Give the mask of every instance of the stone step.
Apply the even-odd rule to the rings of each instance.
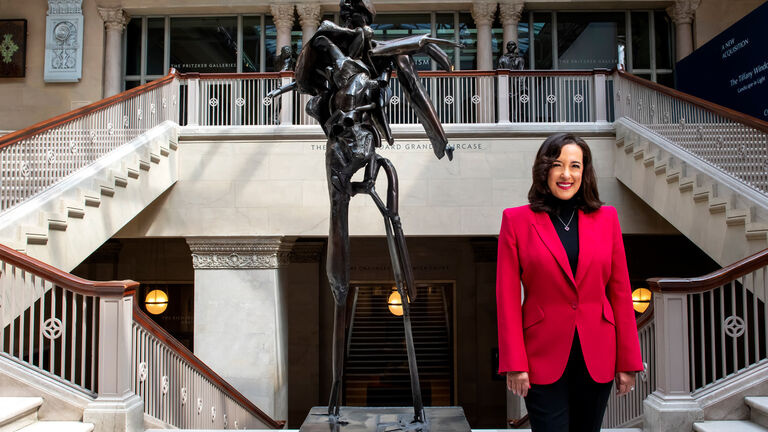
[[[41,421],[43,422],[38,422],[18,430],[18,432],[90,432],[94,430],[94,425],[89,423],[61,421]]]
[[[703,188],[694,188],[693,193],[693,198],[696,203],[701,202],[708,201],[710,197],[711,192],[709,189]]]
[[[68,224],[67,219],[67,215],[62,213],[44,213],[44,218],[49,230],[66,231]]]
[[[39,245],[43,245],[47,244],[49,238],[48,235],[48,228],[35,225],[23,225],[19,227],[20,237],[19,237],[22,241],[26,241],[27,244]]]
[[[695,183],[693,178],[687,177],[682,179],[681,178],[678,186],[681,193],[686,192],[693,191],[694,185]]]
[[[80,201],[62,200],[61,207],[63,213],[69,218],[73,218],[82,219],[85,214],[85,201]]]
[[[693,430],[697,432],[767,432],[768,430],[762,426],[747,420],[723,420],[721,421],[707,421],[694,423]]]
[[[79,192],[81,199],[85,206],[92,207],[99,207],[101,203],[101,199],[100,194],[95,192],[91,190],[81,189]]]
[[[8,432],[15,431],[37,422],[37,414],[39,407],[43,404],[43,399],[39,397],[2,397],[0,400],[0,432]]]
[[[667,173],[666,180],[668,184],[674,183],[675,182],[679,182],[681,173],[680,170],[668,170]]]
[[[721,198],[712,198],[709,202],[709,210],[711,214],[722,213],[726,211],[728,204],[728,200]]]
[[[764,397],[745,397],[745,402],[750,408],[750,417],[751,421],[765,427],[768,427],[768,397],[762,396]]]
[[[768,240],[768,225],[763,224],[759,223],[747,223],[745,229],[745,234],[748,240]]]
[[[728,226],[746,225],[747,215],[747,209],[731,209],[726,211],[726,222]]]

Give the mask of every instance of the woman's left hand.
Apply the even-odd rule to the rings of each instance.
[[[617,395],[620,396],[627,394],[629,391],[634,390],[635,382],[635,372],[618,372],[616,375],[615,382],[617,391]]]

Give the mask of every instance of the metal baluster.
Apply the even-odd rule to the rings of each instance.
[[[749,312],[748,314],[749,309],[747,303],[747,296],[749,292],[746,283],[746,276],[742,276],[739,280],[740,280],[742,288],[743,293],[742,298],[742,306],[744,327],[744,331],[742,335],[743,339],[742,339],[744,347],[744,368],[749,364],[749,335],[750,337],[749,328]]]
[[[752,300],[753,313],[752,314],[753,318],[754,340],[753,363],[757,363],[760,359],[760,333],[765,330],[759,325],[758,302],[758,285],[757,270],[756,270],[750,274],[752,281],[752,291],[753,295]]]
[[[55,339],[50,338],[48,343],[49,345],[49,367],[48,371],[53,374],[55,374]],[[58,286],[55,286],[50,290],[51,294],[50,319],[56,318],[56,294]]]
[[[689,353],[689,377],[691,389],[697,388],[695,381],[695,374],[697,370],[695,366],[696,341],[694,328],[695,324],[695,317],[692,312],[693,312],[694,298],[695,294],[686,295],[686,300],[688,304],[688,311],[689,317],[688,321]]]
[[[91,378],[90,382],[91,390],[94,390],[98,389],[96,380],[97,358],[97,354],[99,351],[97,335],[97,328],[98,330],[96,319],[99,306],[99,297],[93,296],[91,304],[91,356]]]
[[[737,353],[738,349],[737,342],[736,338],[731,337],[731,343],[733,362],[733,370],[729,372],[732,373],[738,370],[738,355]],[[730,283],[731,287],[731,316],[736,316],[736,292],[735,281]]]
[[[706,351],[705,337],[704,314],[704,308],[705,304],[704,299],[704,292],[696,295],[699,299],[700,312],[698,317],[699,321],[699,329],[701,336],[700,340],[701,340],[700,354],[701,356],[700,373],[701,383],[702,386],[707,383],[706,376],[706,358],[707,360]]]
[[[62,329],[60,339],[60,348],[61,352],[60,354],[61,358],[60,365],[60,372],[59,376],[63,379],[66,379],[66,365],[67,361],[66,350],[67,352],[66,330],[69,326],[67,319],[67,309],[68,305],[67,298],[67,292],[62,288],[61,292],[62,296],[62,307],[61,305],[62,315],[61,319],[62,325]]]

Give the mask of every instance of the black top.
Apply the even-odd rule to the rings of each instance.
[[[578,261],[579,249],[578,224],[578,212],[573,199],[565,201],[554,198],[553,207],[557,210],[552,213],[548,213],[555,229],[565,249],[572,272],[575,278]],[[568,228],[566,231],[566,224]]]

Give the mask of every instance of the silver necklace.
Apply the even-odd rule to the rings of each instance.
[[[567,223],[565,223],[557,214],[556,216],[560,222],[564,225],[564,229],[567,231],[571,230],[569,226],[575,214],[576,210],[577,209],[574,209]]]

